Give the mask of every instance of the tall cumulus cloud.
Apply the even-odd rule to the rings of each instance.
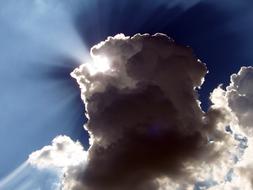
[[[204,189],[213,188],[224,189],[230,187],[239,187],[232,180],[233,175],[237,175],[244,167],[237,167],[238,160],[244,157],[245,148],[242,147],[244,133],[239,130],[241,125],[242,131],[250,129],[252,111],[249,105],[252,100],[252,83],[248,82],[253,78],[252,68],[242,68],[240,72],[232,77],[230,86],[225,90],[218,86],[211,95],[212,105],[207,112],[202,111],[198,97],[198,90],[204,81],[204,77],[207,72],[206,66],[194,54],[191,48],[176,44],[174,40],[163,34],[158,33],[154,35],[144,34],[137,34],[131,37],[120,34],[113,37],[109,37],[104,41],[92,47],[90,52],[91,56],[90,60],[74,70],[71,74],[77,81],[81,90],[81,96],[85,104],[88,121],[84,126],[90,135],[90,148],[86,151],[80,149],[80,145],[65,137],[60,139],[58,144],[72,145],[79,150],[78,156],[88,156],[76,165],[68,164],[64,167],[64,174],[62,180],[62,189],[83,190],[156,190],[185,189]],[[47,158],[47,163],[54,163],[53,152],[64,151],[50,148],[50,154],[43,151],[32,153],[32,164],[40,163]],[[57,143],[54,141],[52,147],[58,147]]]
[[[71,74],[78,82],[82,91],[82,97],[86,106],[88,121],[86,127],[91,137],[91,145],[88,151],[88,159],[86,169],[76,177],[84,183],[82,189],[96,190],[103,189],[107,190],[131,189],[135,190],[150,189],[160,189],[160,184],[158,179],[167,178],[182,184],[189,183],[193,180],[192,175],[199,164],[212,163],[221,153],[222,147],[219,142],[223,140],[226,134],[222,128],[218,128],[218,123],[224,120],[224,116],[219,110],[211,109],[206,113],[202,111],[199,104],[197,90],[201,85],[207,70],[206,66],[194,55],[191,48],[178,45],[170,38],[163,34],[156,34],[152,36],[147,34],[142,35],[138,34],[132,37],[127,37],[121,34],[110,38],[91,48],[91,56],[93,60],[106,58],[110,67],[104,72],[100,72],[98,65],[97,72],[92,72],[89,63],[82,65]],[[98,63],[93,64],[106,64],[104,62]]]

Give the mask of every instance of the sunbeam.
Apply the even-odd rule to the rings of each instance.
[[[74,68],[83,63],[89,53],[79,34],[73,24],[73,19],[80,9],[81,1],[69,2],[65,1],[31,0],[9,0],[11,1],[1,2],[0,11],[0,20],[1,24],[0,37],[0,49],[3,49],[0,54],[1,69],[0,84],[2,88],[0,105],[5,108],[5,112],[0,114],[0,123],[1,127],[0,138],[9,144],[7,148],[4,144],[0,144],[0,149],[4,151],[5,157],[0,157],[0,163],[7,166],[0,170],[0,178],[12,170],[24,161],[29,153],[48,142],[56,135],[60,133],[72,134],[74,138],[78,138],[83,143],[87,142],[87,138],[85,133],[80,133],[83,129],[82,125],[85,121],[81,114],[83,110],[77,85],[70,76],[70,73]],[[20,151],[12,151],[16,147],[20,147]],[[30,143],[32,139],[36,139],[36,143]],[[9,115],[16,119],[9,119]],[[7,164],[11,161],[14,164]]]
[[[7,190],[23,190],[34,189],[60,190],[60,182],[58,182],[61,176],[59,172],[56,170],[39,170],[35,168],[28,163],[28,161],[27,161],[22,164],[6,177],[1,180],[0,183],[0,189]]]

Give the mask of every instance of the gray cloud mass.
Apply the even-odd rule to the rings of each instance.
[[[252,110],[253,99],[252,92],[253,72],[252,67],[242,67],[238,73],[232,75],[230,83],[224,90],[221,84],[210,94],[210,100],[212,104],[206,113],[201,108],[201,103],[198,99],[198,90],[204,81],[204,77],[207,72],[206,66],[194,54],[191,48],[176,44],[174,40],[163,34],[158,33],[154,35],[140,34],[130,37],[120,34],[113,37],[109,37],[104,41],[92,47],[90,52],[91,58],[85,63],[76,68],[71,74],[77,81],[80,87],[82,99],[85,105],[88,121],[84,127],[90,135],[90,148],[86,151],[79,142],[75,142],[66,136],[58,136],[53,140],[52,144],[32,153],[27,162],[40,169],[47,168],[55,168],[59,174],[60,181],[56,183],[59,190],[199,190],[252,190],[253,159]]]
[[[222,148],[218,142],[224,140],[225,130],[217,128],[217,123],[224,120],[222,112],[212,108],[206,113],[201,110],[198,99],[197,88],[201,86],[207,70],[206,66],[194,55],[191,48],[178,45],[170,38],[163,34],[156,34],[152,36],[148,34],[142,35],[138,34],[132,37],[126,37],[121,34],[110,38],[91,48],[91,55],[94,59],[99,56],[106,56],[110,63],[110,69],[105,72],[98,72],[91,75],[88,67],[84,64],[71,73],[77,80],[82,91],[82,97],[86,105],[87,115],[89,119],[86,128],[91,136],[91,145],[88,151],[88,157],[86,169],[77,174],[76,179],[83,185],[73,189],[94,190],[158,190],[161,186],[157,179],[167,178],[179,184],[192,183],[192,174],[199,165],[214,162],[219,156]],[[212,137],[212,143],[209,142]]]

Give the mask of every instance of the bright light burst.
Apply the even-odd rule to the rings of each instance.
[[[110,69],[110,63],[108,58],[103,56],[94,56],[93,55],[92,60],[93,61],[85,63],[85,67],[87,68],[90,74],[90,75],[94,75],[100,72],[103,73],[104,73]]]

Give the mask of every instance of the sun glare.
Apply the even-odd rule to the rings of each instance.
[[[105,72],[109,70],[110,68],[110,63],[107,57],[99,56],[93,56],[92,61],[87,63],[86,62],[86,67],[91,75],[94,75],[100,72],[104,73]]]

